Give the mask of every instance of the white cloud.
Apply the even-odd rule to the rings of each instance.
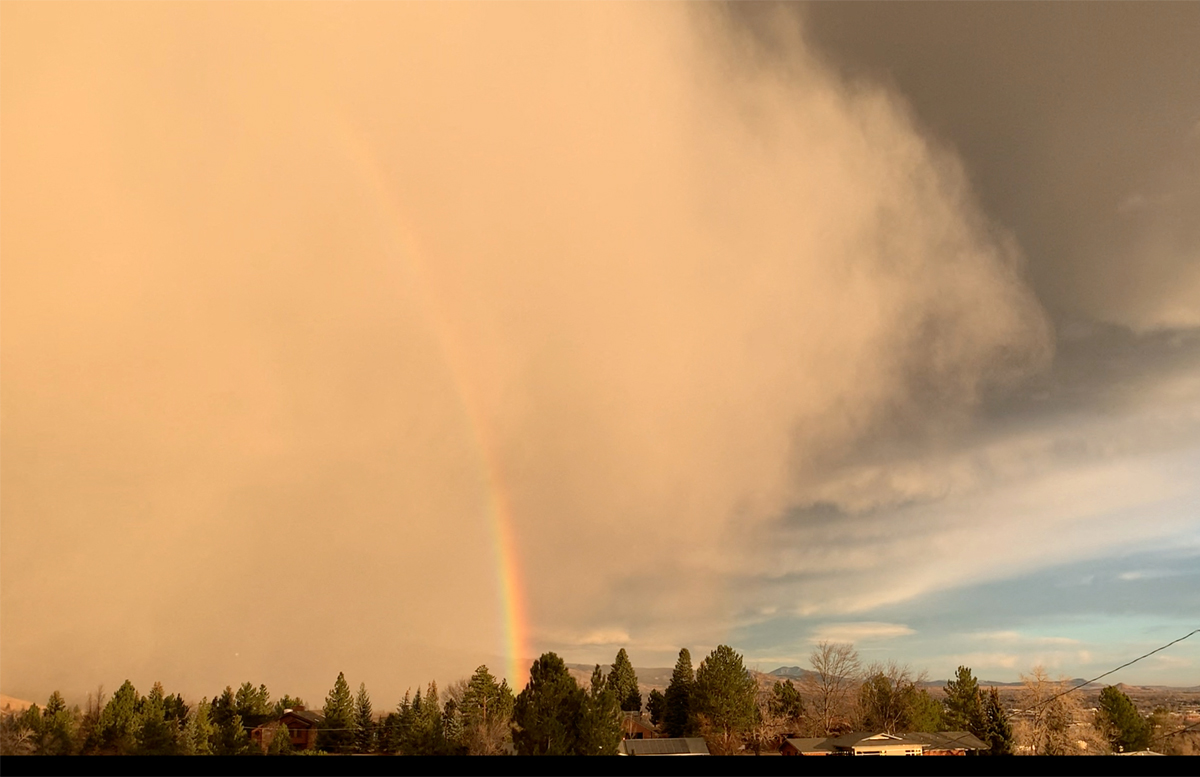
[[[824,641],[858,643],[891,639],[916,634],[914,630],[903,624],[876,622],[843,622],[818,625],[808,641],[815,644]]]
[[[970,652],[951,656],[949,663],[971,667],[974,674],[978,675],[980,669],[999,668],[1010,670],[1017,668],[1023,661],[1022,656],[1016,653],[988,652]]]
[[[627,645],[631,643],[631,638],[629,632],[622,629],[614,628],[610,629],[599,629],[578,633],[561,632],[544,634],[544,639],[548,642],[571,646],[587,647],[592,646],[614,646]]]
[[[991,632],[975,632],[968,635],[972,639],[997,643],[1028,645],[1079,645],[1079,640],[1064,637],[1042,636],[1031,636],[1023,635],[1015,631],[995,631]]]

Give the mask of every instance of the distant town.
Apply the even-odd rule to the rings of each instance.
[[[1034,667],[1015,684],[976,679],[970,667],[960,666],[953,678],[938,681],[897,662],[864,663],[851,643],[822,642],[813,649],[807,666],[785,666],[766,673],[746,668],[742,654],[722,644],[695,665],[688,649],[681,650],[674,668],[635,669],[626,650],[620,649],[610,666],[569,664],[552,652],[533,661],[526,686],[515,690],[482,665],[468,677],[440,688],[434,681],[380,710],[363,682],[356,687],[340,672],[326,697],[314,704],[249,681],[195,701],[156,684],[143,693],[128,680],[111,692],[99,687],[83,705],[68,706],[58,690],[43,705],[4,696],[0,721],[0,755],[772,755],[801,756],[922,755],[977,756],[1030,755],[1200,755],[1200,687],[1182,688],[1106,685],[1049,676],[1042,667]]]

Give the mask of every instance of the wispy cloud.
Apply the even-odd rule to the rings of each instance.
[[[832,642],[846,642],[853,643],[886,640],[916,634],[914,630],[903,624],[875,622],[841,622],[823,624],[816,627],[809,639],[812,643],[827,641]]]
[[[1017,644],[1029,646],[1038,645],[1079,645],[1079,640],[1070,638],[1049,636],[1035,636],[1023,635],[1015,631],[996,631],[994,632],[975,632],[968,635],[971,639],[996,643],[1011,644]]]

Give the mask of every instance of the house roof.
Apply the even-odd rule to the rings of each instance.
[[[704,739],[697,737],[690,738],[670,738],[631,740],[622,740],[620,752],[626,755],[710,755]]]
[[[900,741],[902,737],[877,731],[859,731],[848,733],[828,740],[829,744],[834,747],[854,747],[865,741],[870,740],[881,743],[895,741]]]
[[[952,749],[985,750],[989,749],[989,745],[968,732],[962,731],[944,731],[935,733],[918,732],[908,734],[904,736],[911,739],[916,738],[927,740],[927,746],[931,749]]]
[[[282,715],[280,720],[290,717],[295,718],[315,726],[319,725],[323,722],[325,718],[323,714],[314,711],[306,710],[290,710]]]
[[[785,741],[801,753],[810,752],[832,752],[833,748],[829,743],[829,739],[824,737],[817,737],[813,738],[787,738]]]

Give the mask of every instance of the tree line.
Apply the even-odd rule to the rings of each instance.
[[[983,690],[969,668],[961,666],[938,700],[925,688],[925,676],[892,661],[864,666],[852,644],[821,642],[810,654],[811,670],[797,683],[790,678],[762,682],[745,667],[742,656],[727,645],[717,646],[694,670],[689,650],[681,649],[665,693],[654,689],[644,703],[635,671],[624,648],[607,670],[596,664],[588,684],[580,685],[557,654],[545,653],[531,667],[529,681],[518,695],[481,665],[472,676],[440,690],[435,682],[404,696],[392,711],[376,715],[364,683],[354,693],[341,672],[325,699],[314,748],[303,754],[381,753],[423,755],[615,755],[623,736],[622,712],[647,712],[652,725],[669,737],[703,737],[714,754],[759,753],[777,749],[786,737],[835,736],[852,731],[917,732],[968,731],[985,743],[991,756],[1018,752],[1054,755],[1078,752],[1078,741],[1091,742],[1092,751],[1147,749],[1164,721],[1142,717],[1125,694],[1112,686],[1103,690],[1099,711],[1089,721],[1074,695],[1037,668],[1025,681],[1018,719],[1012,721],[995,688]],[[221,755],[296,754],[286,728],[278,722],[286,710],[305,708],[304,700],[287,695],[273,701],[265,685],[246,683],[190,705],[178,694],[167,695],[159,682],[143,697],[128,680],[107,700],[101,690],[89,696],[86,708],[69,708],[56,690],[42,709],[36,705],[0,718],[0,751],[4,754]]]

